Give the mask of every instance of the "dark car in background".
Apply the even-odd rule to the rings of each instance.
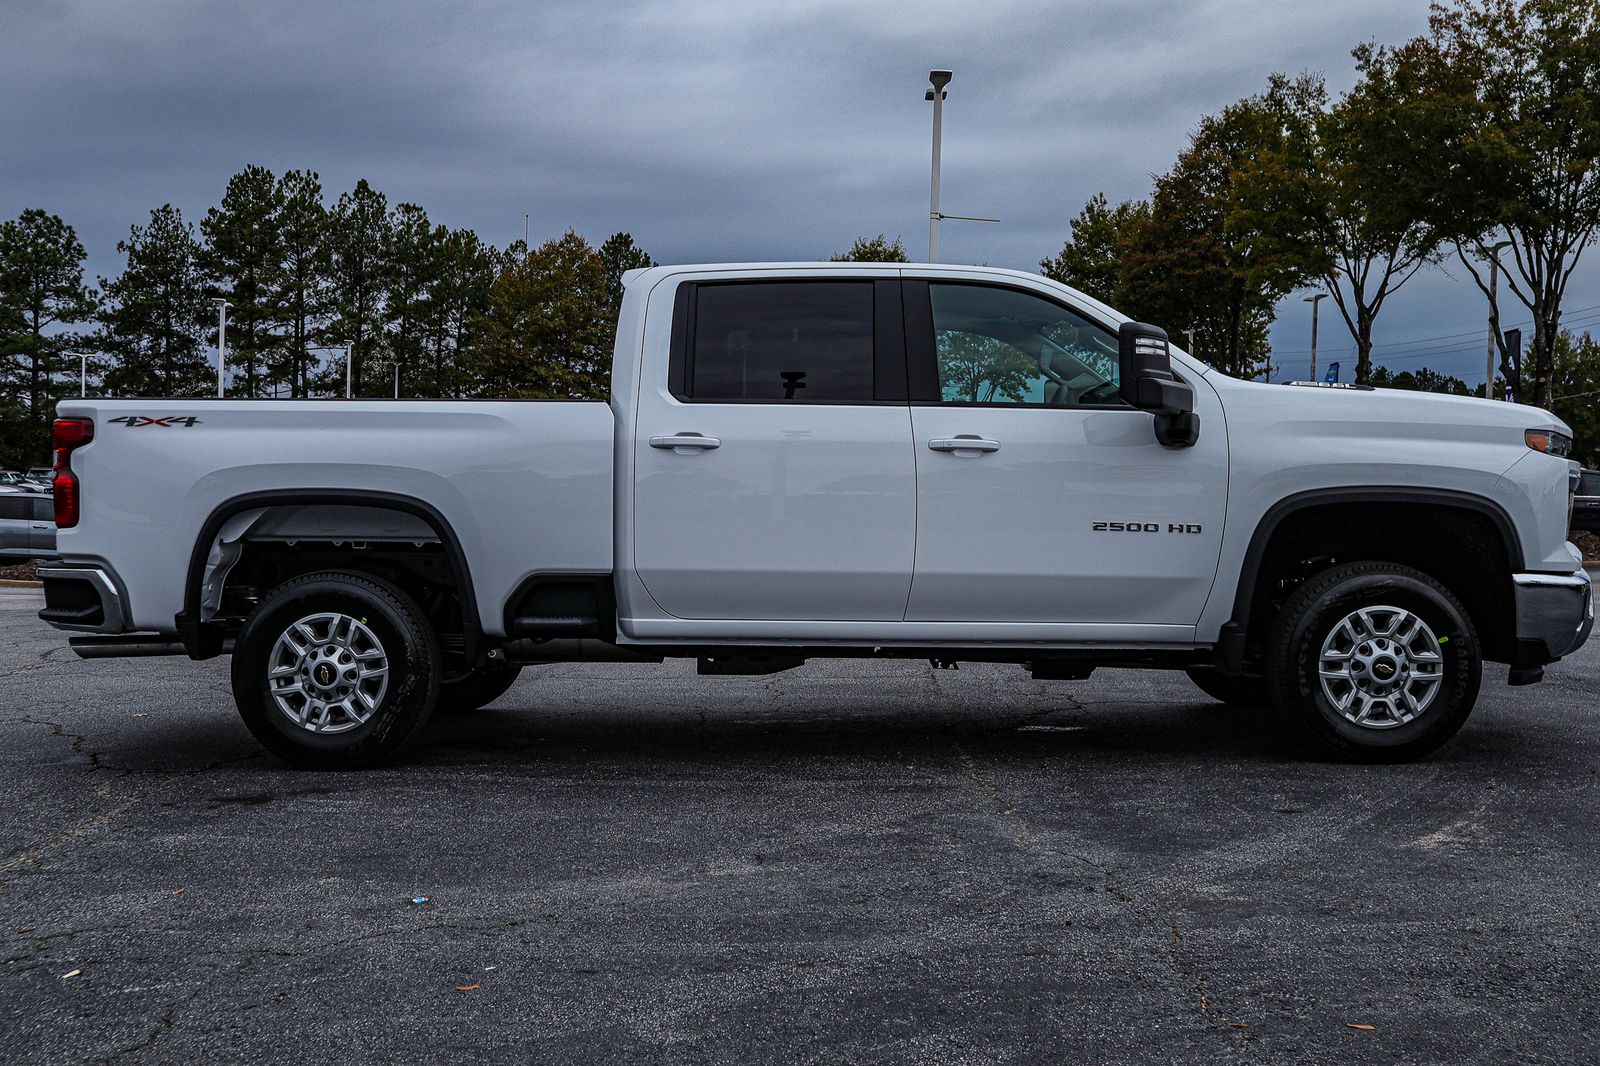
[[[1600,535],[1600,470],[1586,470],[1582,471],[1578,488],[1574,501],[1571,528]]]
[[[47,559],[57,557],[53,502],[50,495],[34,492],[0,490],[0,559]]]

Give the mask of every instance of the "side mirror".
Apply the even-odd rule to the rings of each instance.
[[[1119,333],[1120,395],[1130,406],[1155,414],[1155,432],[1159,444],[1170,447],[1187,447],[1198,441],[1199,419],[1194,410],[1194,395],[1192,387],[1178,379],[1172,370],[1167,334],[1157,326],[1131,322],[1120,325]]]

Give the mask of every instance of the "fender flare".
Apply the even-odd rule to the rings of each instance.
[[[217,628],[201,621],[201,599],[206,562],[211,549],[224,524],[234,515],[255,508],[291,505],[324,504],[367,505],[408,513],[426,522],[439,538],[458,586],[462,613],[464,651],[469,661],[475,660],[483,642],[478,605],[465,553],[451,524],[435,506],[414,497],[372,490],[330,489],[263,490],[232,497],[217,505],[200,528],[186,572],[183,608],[174,618],[179,640],[193,660],[213,658],[223,651],[223,636]]]
[[[1473,512],[1489,518],[1499,533],[1513,570],[1523,565],[1524,558],[1520,537],[1508,513],[1495,500],[1460,490],[1385,486],[1357,486],[1306,490],[1281,499],[1264,513],[1254,529],[1241,566],[1232,614],[1220,631],[1218,641],[1218,668],[1224,673],[1238,673],[1245,655],[1249,625],[1262,563],[1268,544],[1284,520],[1295,513],[1320,506],[1360,503],[1395,503],[1443,506]]]

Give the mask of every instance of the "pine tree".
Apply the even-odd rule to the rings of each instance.
[[[350,346],[352,395],[362,395],[369,350],[380,345],[383,322],[385,286],[385,252],[390,246],[390,220],[386,197],[361,178],[352,192],[342,194],[331,213],[329,235],[330,254],[331,338]]]
[[[114,395],[175,397],[206,393],[213,374],[202,347],[210,314],[194,229],[175,207],[166,205],[151,212],[148,225],[131,227],[129,238],[118,243],[117,250],[127,256],[126,269],[114,280],[100,279],[108,303],[102,315],[101,347],[116,360],[106,377],[106,388]]]
[[[0,223],[0,390],[0,394],[24,424],[14,430],[12,448],[34,463],[48,451],[49,429],[59,392],[54,375],[64,368],[64,353],[79,342],[79,336],[60,328],[89,320],[95,313],[98,299],[83,283],[84,249],[72,228],[59,217],[38,209],[27,209],[15,219]]]
[[[221,203],[207,212],[199,227],[206,241],[201,262],[215,293],[229,301],[227,334],[231,352],[228,362],[234,381],[230,391],[250,398],[259,395],[266,380],[265,359],[279,343],[272,329],[273,313],[269,290],[271,281],[283,268],[283,249],[278,230],[282,208],[280,188],[271,170],[252,164],[230,178]]]
[[[289,171],[278,181],[277,194],[279,199],[276,223],[282,257],[267,281],[267,303],[281,331],[281,345],[273,362],[273,378],[287,384],[291,397],[308,397],[318,360],[313,348],[320,343],[331,301],[329,292],[330,228],[317,173],[308,171]]]
[[[600,245],[598,254],[606,272],[606,288],[608,305],[613,316],[620,310],[623,294],[623,275],[631,270],[648,268],[657,265],[651,257],[636,245],[629,232],[616,232]]]

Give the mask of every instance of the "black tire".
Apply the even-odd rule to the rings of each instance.
[[[438,713],[460,713],[481,709],[500,697],[514,684],[521,672],[522,667],[499,664],[485,666],[461,676],[441,682],[436,709]]]
[[[407,595],[389,582],[358,573],[325,571],[294,578],[272,590],[249,616],[235,645],[232,666],[232,685],[239,712],[249,730],[269,751],[293,765],[313,769],[349,769],[375,765],[393,758],[415,739],[437,701],[441,659],[436,637],[418,605]],[[375,678],[353,682],[373,703],[359,706],[366,719],[355,725],[355,715],[329,711],[336,732],[318,732],[296,722],[273,695],[268,676],[275,656],[279,667],[298,660],[292,649],[278,649],[278,642],[298,621],[325,614],[341,615],[359,622],[365,631],[360,638],[369,654],[375,640],[389,667],[380,689]],[[337,643],[306,639],[300,630],[300,643],[315,649],[313,655],[337,652]],[[283,699],[303,711],[309,706],[299,690],[287,688]],[[334,659],[326,673],[335,685],[344,666]],[[330,701],[346,689],[329,690]],[[310,685],[310,668],[301,684]]]
[[[1412,568],[1387,563],[1361,562],[1337,566],[1308,580],[1289,597],[1271,627],[1266,654],[1267,682],[1274,706],[1325,749],[1344,759],[1365,762],[1400,762],[1428,755],[1449,740],[1463,725],[1474,706],[1481,679],[1481,648],[1473,623],[1456,597],[1432,578]],[[1357,724],[1331,700],[1318,673],[1324,644],[1344,621],[1361,608],[1387,607],[1407,612],[1427,625],[1436,640],[1440,680],[1420,713],[1404,721],[1386,711],[1374,715],[1380,727]],[[1357,687],[1354,682],[1334,681],[1335,695],[1344,698]],[[1357,646],[1365,648],[1397,646],[1378,637]],[[1379,663],[1367,677],[1375,679],[1395,668]],[[1414,672],[1424,668],[1408,660],[1403,667]],[[1422,698],[1419,690],[1403,685],[1405,689]]]
[[[1228,676],[1206,667],[1189,667],[1185,671],[1190,680],[1204,693],[1223,704],[1235,707],[1268,707],[1272,703],[1265,678],[1258,676],[1242,675]]]

